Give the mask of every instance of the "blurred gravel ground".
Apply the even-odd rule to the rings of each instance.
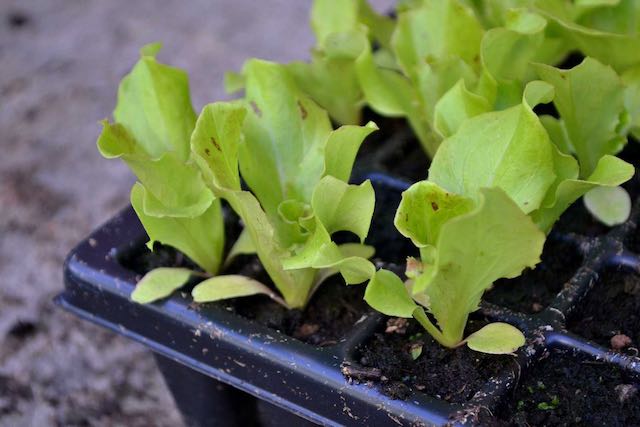
[[[149,353],[138,345],[79,320],[53,306],[51,299],[62,287],[61,269],[65,254],[92,229],[126,205],[133,178],[122,164],[101,159],[95,148],[99,120],[109,116],[115,104],[117,83],[137,59],[138,49],[147,42],[164,41],[160,59],[190,71],[193,102],[198,111],[205,103],[224,97],[222,82],[224,70],[239,69],[244,59],[254,56],[278,60],[305,58],[313,40],[307,25],[309,2],[294,0],[243,1],[225,0],[158,1],[2,0],[0,7],[0,426],[94,425],[99,426],[181,426],[179,416]]]

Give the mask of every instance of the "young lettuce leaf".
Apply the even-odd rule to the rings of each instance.
[[[483,30],[471,10],[458,0],[423,0],[406,4],[399,9],[396,27],[391,38],[391,48],[401,71],[386,68],[376,64],[371,50],[368,46],[356,60],[356,72],[367,102],[378,113],[389,116],[406,117],[424,148],[431,157],[435,154],[442,137],[434,128],[435,104],[442,96],[462,78],[469,85],[475,82]]]
[[[360,123],[363,104],[363,94],[356,76],[355,59],[374,41],[382,48],[380,52],[386,53],[395,24],[390,17],[378,14],[365,0],[346,0],[338,2],[327,0],[314,0],[311,12],[311,25],[316,37],[316,45],[311,52],[311,61],[295,61],[285,66],[301,89],[327,111],[333,120],[340,124],[350,124],[355,125]],[[242,74],[228,73],[225,77],[225,84],[229,92],[235,92],[245,87],[247,81]]]
[[[411,278],[406,285],[393,273],[383,270],[378,271],[366,287],[365,300],[374,308],[386,314],[403,317],[415,317],[436,340],[446,347],[455,347],[465,342],[463,335],[469,313],[477,310],[482,294],[500,277],[512,278],[520,274],[524,268],[533,266],[538,263],[545,237],[526,214],[499,188],[483,188],[477,201],[448,192],[433,183],[424,181],[415,184],[404,193],[395,220],[396,226],[402,234],[412,239],[421,249],[421,266],[411,272]],[[503,333],[505,341],[501,346],[491,345],[492,340],[475,339],[468,343],[474,350],[494,353],[511,352],[524,342],[522,334],[509,325],[497,326],[508,332]],[[433,324],[424,311],[426,307],[438,324]]]
[[[376,128],[372,122],[366,126],[345,126],[333,131],[327,113],[302,92],[284,66],[264,61],[252,60],[244,66],[246,96],[241,102],[207,104],[199,117],[191,141],[193,153],[209,187],[216,196],[226,200],[243,221],[245,228],[242,246],[239,252],[255,251],[287,305],[292,308],[304,307],[315,288],[330,274],[340,272],[348,283],[359,283],[368,279],[375,269],[366,257],[371,255],[370,248],[358,243],[343,247],[332,242],[331,234],[337,231],[351,231],[363,241],[367,234],[373,212],[374,192],[368,181],[359,186],[347,184],[357,151],[364,138]],[[211,287],[223,286],[225,276],[220,276],[198,287],[198,300],[214,295],[216,299],[224,298],[227,291]],[[245,292],[264,293],[264,288],[244,285]],[[240,173],[250,190],[241,190]],[[229,293],[227,297],[237,296],[232,287],[225,287]]]
[[[199,170],[190,157],[190,136],[195,124],[195,114],[191,105],[187,76],[183,71],[157,62],[155,58],[160,46],[156,44],[143,47],[139,61],[122,81],[118,93],[118,102],[114,113],[115,123],[103,122],[103,130],[97,142],[99,151],[105,158],[120,158],[129,166],[138,179],[131,192],[131,202],[150,238],[148,245],[151,250],[155,241],[172,246],[183,252],[209,274],[215,274],[220,266],[224,244],[224,225],[219,201],[207,187]],[[159,272],[151,271],[141,282],[140,289],[131,297],[140,302],[149,302],[167,296],[167,290],[179,287],[187,278],[164,268]]]
[[[612,156],[621,150],[626,142],[626,136],[620,126],[625,111],[623,82],[613,69],[591,58],[586,58],[580,65],[568,70],[562,70],[541,64],[535,66],[538,75],[554,87],[555,95],[553,102],[559,113],[560,119],[546,117],[544,123],[562,142],[557,146],[567,154],[575,154],[578,160],[579,168],[574,165],[565,165],[564,170],[557,173],[567,182],[558,184],[555,209],[550,209],[553,199],[549,198],[544,208],[545,215],[553,221],[573,202],[588,191],[595,191],[598,195],[588,197],[587,206],[594,216],[606,224],[611,225],[625,221],[630,213],[630,204],[623,202],[628,198],[623,195],[624,189],[614,187],[629,179],[634,174],[632,166]],[[615,200],[620,201],[614,214],[606,203],[600,203],[604,194],[608,194]],[[539,219],[544,230],[549,228],[548,219]],[[604,189],[596,186],[605,186],[613,188]],[[564,161],[572,162],[572,158]],[[582,180],[576,181],[579,176]]]
[[[474,350],[495,353],[511,352],[525,342],[522,334],[510,325],[492,324],[464,340],[463,334],[469,313],[476,310],[483,294],[497,279],[517,277],[526,267],[533,267],[538,263],[547,232],[563,211],[575,200],[589,190],[601,186],[615,186],[627,180],[633,174],[633,167],[610,155],[600,155],[595,168],[586,180],[578,180],[578,163],[572,156],[562,153],[554,144],[545,127],[533,110],[536,105],[550,102],[556,93],[554,85],[543,81],[532,81],[526,85],[519,105],[502,110],[480,113],[459,122],[451,136],[443,141],[431,164],[428,181],[418,182],[404,192],[395,219],[396,228],[420,249],[420,260],[409,259],[406,274],[409,280],[405,284],[391,272],[380,270],[368,283],[365,299],[372,307],[388,315],[414,318],[443,346],[454,347],[466,342]]]

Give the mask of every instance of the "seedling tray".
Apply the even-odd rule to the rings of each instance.
[[[477,423],[482,413],[491,414],[509,398],[518,380],[533,365],[556,349],[618,367],[636,381],[640,381],[640,359],[612,351],[566,331],[567,319],[576,312],[579,303],[599,281],[602,272],[620,269],[640,273],[640,257],[626,249],[624,244],[635,232],[640,213],[640,205],[636,202],[630,220],[600,236],[584,236],[574,233],[553,233],[549,238],[572,242],[583,262],[549,306],[537,314],[528,315],[487,303],[481,305],[480,314],[492,320],[509,322],[522,329],[528,343],[515,354],[521,371],[507,370],[492,378],[465,403],[451,404],[415,390],[407,400],[392,400],[377,387],[348,380],[342,373],[345,366],[358,367],[358,350],[386,321],[385,317],[374,313],[367,313],[356,323],[347,337],[331,347],[315,347],[226,310],[222,304],[204,304],[195,309],[189,296],[178,292],[170,298],[156,304],[142,305],[131,302],[129,297],[136,283],[136,273],[124,267],[122,260],[141,248],[148,238],[131,207],[127,208],[94,232],[69,254],[64,268],[65,290],[55,299],[59,305],[77,315],[143,344],[158,355],[160,365],[175,398],[190,425],[222,424],[242,425],[253,415],[264,425],[276,416],[278,423],[286,419],[274,406],[311,422],[324,425],[404,425],[409,426]],[[374,184],[377,199],[396,206],[407,183],[379,173],[367,174]],[[393,211],[377,207],[371,230],[392,226]],[[402,238],[395,242],[373,242],[402,252],[406,246]],[[246,394],[258,397],[258,404]]]

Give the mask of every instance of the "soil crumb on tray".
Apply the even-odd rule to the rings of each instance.
[[[372,381],[380,384],[383,392],[392,398],[405,399],[415,390],[452,403],[462,403],[467,401],[486,384],[490,378],[505,369],[518,369],[514,356],[506,355],[498,356],[484,354],[471,350],[465,346],[454,349],[446,349],[436,342],[413,320],[399,321],[392,317],[381,331],[377,333],[359,349],[358,361],[362,368],[348,366],[342,370],[347,376],[356,381]],[[487,323],[473,320],[469,322],[467,334],[481,328]],[[379,373],[378,378],[361,374],[360,370],[374,374]]]
[[[596,426],[640,426],[640,396],[638,385],[630,381],[621,370],[614,366],[554,351],[549,358],[532,367],[520,383],[513,398],[498,411],[499,418],[514,426],[560,426],[573,425]]]
[[[606,270],[601,276],[601,280],[592,289],[580,306],[580,312],[569,322],[568,329],[573,332],[597,343],[605,347],[628,352],[636,356],[640,345],[640,276],[631,272],[626,272]]]
[[[554,239],[548,239],[545,244],[540,263],[533,269],[528,269],[519,277],[512,279],[503,279],[496,281],[493,288],[484,295],[486,301],[528,314],[534,314],[546,308],[561,290],[566,282],[570,280],[581,264],[582,258],[576,247],[569,243]]]

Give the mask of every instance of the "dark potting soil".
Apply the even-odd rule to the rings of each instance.
[[[586,236],[597,236],[602,235],[608,232],[610,228],[600,222],[592,216],[586,208],[582,199],[578,199],[564,212],[553,227],[554,231],[561,233],[574,233]]]
[[[173,267],[188,268],[193,270],[202,271],[192,260],[181,252],[172,247],[156,242],[152,251],[148,250],[146,246],[125,255],[119,261],[124,267],[133,271],[141,276],[156,268],[163,267]]]
[[[364,286],[355,285],[347,287],[340,276],[333,276],[321,285],[303,310],[296,309],[290,310],[264,296],[255,296],[228,300],[222,302],[228,310],[312,345],[319,346],[328,346],[337,344],[341,339],[345,338],[362,316],[370,312],[370,308],[364,300]],[[253,277],[265,284],[273,286],[269,278],[255,257],[246,257],[253,260],[243,262],[244,266],[239,273]]]
[[[632,340],[625,347],[630,354],[637,355],[640,344],[640,276],[632,272],[606,270],[601,274],[601,278],[580,305],[580,312],[568,323],[568,329],[572,332],[584,337],[608,348],[612,347],[611,339],[617,335],[625,335]],[[621,345],[614,345],[615,348]]]
[[[582,262],[582,258],[575,246],[570,243],[557,239],[549,238],[545,243],[540,263],[533,269],[528,269],[519,277],[512,279],[502,279],[495,282],[493,288],[485,294],[484,299],[489,302],[506,307],[513,310],[529,314],[537,313],[545,308],[560,291],[565,283],[572,277]]]
[[[364,110],[362,124],[373,120],[380,129],[369,136],[358,155],[361,160],[359,167],[363,170],[368,169],[376,169],[386,172],[395,177],[404,179],[410,182],[416,182],[427,178],[427,173],[430,162],[421,145],[405,119],[382,117],[368,109]]]
[[[640,393],[638,387],[617,367],[600,362],[573,356],[553,350],[548,358],[535,365],[520,382],[513,397],[498,412],[498,417],[510,426],[560,426],[573,425],[596,426],[640,426]]]
[[[370,310],[364,299],[364,286],[346,286],[339,276],[334,276],[321,285],[304,310],[289,310],[263,295],[232,299],[219,302],[229,310],[314,346],[327,346],[336,344],[347,335],[357,321]],[[122,260],[124,266],[133,270],[141,276],[156,267],[183,267],[193,269],[199,268],[186,256],[172,247],[156,244],[153,253],[145,248],[132,254]],[[275,287],[255,256],[239,256],[222,274],[239,274],[251,277],[274,289]],[[182,290],[189,293],[189,286],[198,283],[194,280]]]
[[[396,319],[392,318],[384,328],[359,348],[357,359],[360,365],[374,373],[379,373],[378,378],[365,374],[365,380],[377,380],[385,394],[392,398],[406,399],[415,390],[452,403],[461,403],[469,400],[492,377],[504,369],[517,369],[515,359],[510,355],[496,356],[476,352],[464,346],[456,349],[446,349],[436,342],[413,320]],[[485,326],[486,322],[470,320],[466,334]],[[353,380],[363,380],[362,376],[358,376],[359,369],[354,369],[355,375],[350,375]],[[416,354],[421,349],[420,354],[415,360],[411,353]]]

